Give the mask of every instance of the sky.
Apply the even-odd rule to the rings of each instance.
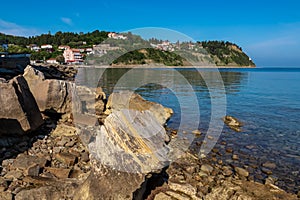
[[[147,27],[156,27],[170,29],[183,33],[197,41],[210,40],[223,40],[233,42],[241,46],[246,53],[253,59],[257,66],[300,66],[300,1],[296,0],[280,0],[276,1],[262,0],[241,1],[235,0],[213,0],[209,1],[195,0],[174,1],[154,0],[148,1],[138,0],[125,1],[117,0],[99,0],[95,1],[63,0],[42,1],[32,0],[30,1],[5,1],[1,2],[0,22],[0,32],[8,34],[27,36],[37,35],[50,32],[53,34],[59,31],[84,32],[91,32],[97,29],[100,30],[120,32],[127,31],[133,29]]]

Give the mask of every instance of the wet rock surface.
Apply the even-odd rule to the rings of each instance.
[[[240,170],[247,170],[243,169],[236,170],[232,167],[218,164],[212,164],[210,159],[205,159],[199,160],[198,157],[190,153],[187,153],[170,165],[166,172],[169,174],[169,179],[163,186],[159,187],[152,191],[148,198],[149,199],[161,200],[166,199],[208,199],[212,200],[219,199],[254,199],[252,200],[261,199],[297,199],[296,195],[286,193],[285,191],[272,184],[263,184],[245,178],[246,173],[237,172]],[[226,172],[230,169],[230,173]]]

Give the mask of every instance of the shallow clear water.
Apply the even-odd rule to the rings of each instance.
[[[204,69],[200,71],[208,78],[204,81],[199,72],[195,69],[135,69],[131,70],[127,69],[106,69],[101,77],[94,77],[100,79],[99,86],[103,87],[104,91],[109,94],[114,90],[122,90],[133,89],[138,93],[148,100],[160,103],[174,110],[174,114],[167,126],[178,129],[181,117],[187,118],[182,126],[186,131],[192,131],[193,124],[198,120],[195,113],[200,112],[200,121],[199,128],[204,134],[209,126],[212,106],[211,105],[212,98],[221,98],[224,94],[227,101],[226,108],[226,114],[236,117],[243,122],[242,132],[236,133],[224,125],[222,135],[219,140],[225,140],[228,146],[233,146],[236,152],[247,154],[254,157],[262,163],[268,160],[274,161],[277,165],[274,174],[280,177],[286,175],[283,179],[288,177],[294,180],[290,187],[297,189],[300,184],[299,174],[300,157],[300,68],[258,68],[254,69],[221,69],[218,71],[210,69]],[[222,85],[218,76],[220,73],[226,90],[222,90]],[[251,151],[245,147],[251,145],[256,146]],[[194,94],[200,105],[195,107],[195,103]],[[249,159],[245,158],[242,164],[248,164]],[[209,85],[214,94],[210,94],[207,85]],[[78,77],[77,80],[85,80],[88,78]],[[130,76],[122,76],[130,72]],[[119,86],[114,88],[117,82]],[[183,109],[185,114],[181,116]]]

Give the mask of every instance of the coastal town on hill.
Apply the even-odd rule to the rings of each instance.
[[[100,31],[95,31],[91,33],[66,33],[58,32],[52,36],[50,33],[27,38],[0,34],[0,50],[1,58],[0,67],[10,62],[4,60],[23,57],[30,59],[30,64],[65,64],[78,65],[87,64],[86,59],[88,57],[92,58],[97,57],[96,59],[112,52],[118,52],[122,54],[127,53],[132,46],[134,46],[133,53],[122,56],[112,63],[116,64],[123,65],[137,64],[142,65],[146,64],[159,63],[169,66],[180,66],[187,65],[186,57],[196,63],[208,63],[209,65],[226,66],[255,66],[251,59],[246,55],[238,45],[229,42],[219,41],[207,41],[199,42],[183,41],[171,42],[167,40],[161,40],[154,38],[147,40],[142,39],[140,36],[129,33],[120,34],[120,33]],[[184,52],[184,58],[179,56]],[[100,60],[98,64],[103,64]]]

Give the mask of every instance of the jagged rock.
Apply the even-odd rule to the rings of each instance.
[[[38,164],[32,164],[32,165],[28,167],[25,171],[24,175],[33,176],[37,176],[39,175],[40,167]]]
[[[66,165],[70,166],[74,165],[76,160],[76,156],[72,154],[68,153],[59,153],[55,155],[55,158],[61,162],[66,164]]]
[[[72,106],[71,99],[72,88],[74,85],[70,82],[61,80],[51,79],[46,79],[43,73],[37,70],[30,66],[27,66],[24,71],[24,75],[23,75],[26,80],[31,91],[39,107],[40,111],[54,111],[58,113],[64,113],[71,112],[71,104]]]
[[[31,92],[30,91],[25,79],[21,76],[19,76],[14,78],[8,82],[0,82],[0,102],[1,106],[0,113],[0,135],[24,134],[26,132],[36,130],[39,126],[43,124],[43,121],[36,102]]]
[[[56,177],[60,179],[64,179],[68,178],[71,171],[71,169],[69,169],[55,168],[49,167],[44,168]]]
[[[166,132],[163,126],[157,121],[151,111],[146,111],[128,110],[124,109],[120,111],[114,111],[104,120],[104,125],[100,127],[98,132],[94,141],[89,144],[90,153],[98,160],[107,165],[121,171],[126,171],[136,173],[148,173],[161,168],[165,167],[168,161],[167,158],[168,149],[165,143]]]
[[[106,106],[107,110],[107,114],[108,114],[113,110],[130,109],[134,110],[143,111],[147,110],[151,111],[156,118],[159,122],[160,124],[164,124],[172,115],[173,114],[173,110],[169,108],[164,107],[160,104],[148,101],[144,99],[139,95],[135,93],[133,93],[129,91],[121,91],[123,92],[113,93],[109,96],[108,101]]]
[[[168,150],[165,141],[166,131],[150,111],[141,111],[124,109],[119,111],[115,110],[105,119],[104,124],[97,129],[93,128],[91,132],[96,133],[95,137],[89,144],[89,149],[91,156],[91,163],[93,163],[93,171],[84,185],[80,188],[76,197],[81,197],[81,199],[131,199],[134,192],[141,186],[145,179],[146,174],[159,171],[168,164],[167,154]]]

